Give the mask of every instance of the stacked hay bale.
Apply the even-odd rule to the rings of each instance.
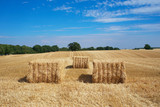
[[[86,56],[74,56],[73,59],[73,68],[88,68],[89,66],[89,58]]]
[[[127,76],[126,77],[126,72],[125,63],[123,62],[112,62],[102,61],[96,60],[94,61],[93,62],[93,67],[92,82],[95,83],[125,83]]]
[[[65,75],[64,70],[64,60],[52,60],[42,59],[38,59],[40,60],[36,60],[29,62],[29,72],[27,76],[27,81],[31,83],[47,82],[48,83],[60,83],[63,79]]]

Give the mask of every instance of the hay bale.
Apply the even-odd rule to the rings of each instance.
[[[124,62],[114,62],[102,61],[97,60],[93,61],[93,66],[92,81],[94,83],[110,83],[108,84],[113,83],[123,83],[125,82],[127,77],[126,74],[126,70]]]
[[[65,75],[64,69],[65,65],[64,67],[64,61],[62,60],[52,60],[42,59],[38,59],[40,60],[36,60],[29,62],[29,72],[27,76],[27,81],[30,83],[38,83],[42,82],[51,83],[59,83],[63,80]]]
[[[107,74],[108,72],[107,77],[107,83],[111,83],[112,76],[112,72],[111,69],[112,71],[111,67],[112,63],[107,63]],[[104,63],[105,65],[105,62]]]
[[[99,81],[97,82],[102,83],[102,76],[103,74],[102,65],[99,61],[98,64],[98,79]]]
[[[93,63],[93,71],[92,78],[92,82],[97,83],[98,83],[98,63],[94,62]]]
[[[85,56],[74,56],[73,59],[73,68],[88,68],[89,66],[89,58]]]
[[[108,76],[107,68],[107,64],[102,64],[103,72],[103,83],[107,83],[107,74]]]
[[[122,73],[119,81],[122,83],[125,83],[126,79],[127,79],[126,70],[125,64],[122,62],[121,63],[121,73]]]

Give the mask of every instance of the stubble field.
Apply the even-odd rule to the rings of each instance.
[[[45,106],[90,106],[95,107],[99,106],[114,107],[134,106],[139,107],[151,106],[156,107],[160,106],[160,50],[119,50],[117,51],[87,51],[65,52],[56,52],[37,54],[16,55],[0,56],[0,106],[40,106],[38,107]],[[61,84],[43,83],[26,83],[25,78],[28,72],[28,62],[36,59],[64,59],[66,60],[64,73],[66,72],[65,80]],[[114,60],[123,61],[126,63],[127,77],[127,83],[123,84],[112,84],[92,83],[91,79],[92,77],[92,62],[94,59],[105,60]],[[72,63],[72,56],[89,56],[90,61],[89,65],[89,69],[74,69],[71,67]]]

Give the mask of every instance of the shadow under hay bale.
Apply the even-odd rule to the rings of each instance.
[[[88,83],[92,83],[92,75],[87,74],[83,74],[79,76],[78,80],[81,82]]]
[[[27,76],[24,77],[19,79],[18,82],[27,82],[27,78],[26,80]]]
[[[70,69],[74,67],[71,65],[65,67],[66,69]]]

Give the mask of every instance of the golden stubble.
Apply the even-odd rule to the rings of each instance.
[[[152,106],[156,107],[160,106],[160,50],[120,50],[118,51],[87,51],[65,52],[54,52],[39,54],[14,55],[4,56],[0,56],[0,106],[47,106],[96,106],[94,107],[101,106],[111,107],[137,106],[135,107],[143,106]],[[28,73],[29,69],[28,62],[40,59],[44,59],[53,60],[58,59],[67,60],[64,63],[64,72],[65,76],[64,80],[60,84],[48,83],[29,83],[25,82],[25,77]],[[117,84],[92,83],[92,76],[93,66],[92,61],[96,59],[101,60],[125,62],[126,69],[127,79],[126,83],[122,84],[121,83]],[[88,69],[72,69],[73,61],[72,56],[88,56],[90,61]],[[107,65],[103,65],[102,68],[104,67]],[[101,72],[105,74],[107,72]]]

